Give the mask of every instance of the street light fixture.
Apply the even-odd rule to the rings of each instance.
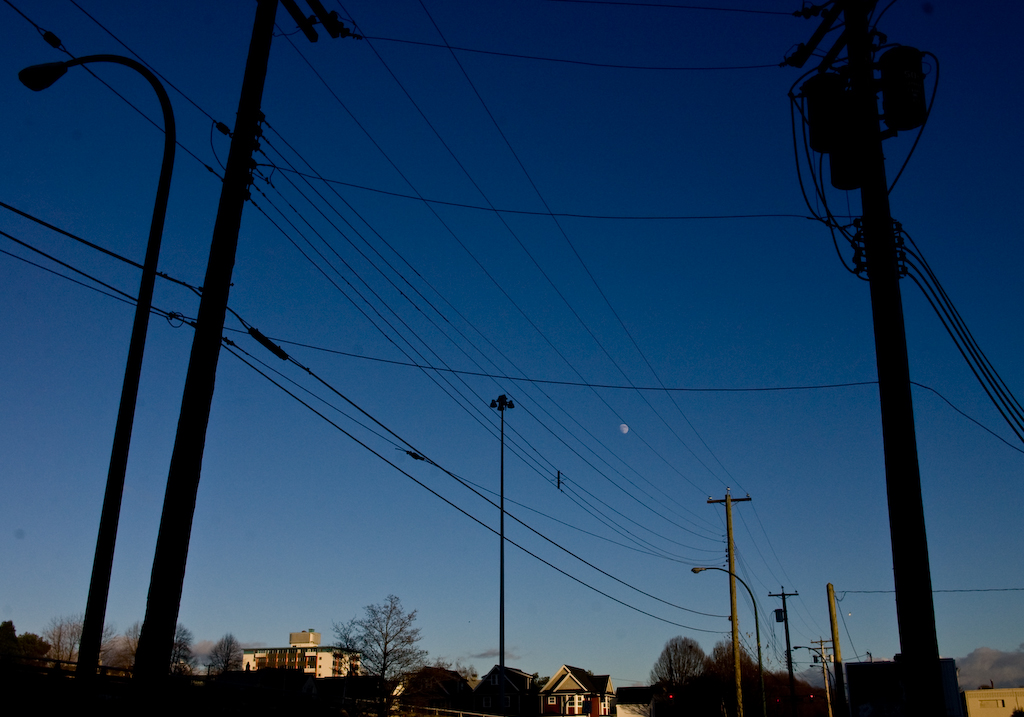
[[[504,414],[505,410],[515,408],[514,403],[503,394],[491,402],[490,407],[498,410],[501,418],[500,461],[500,587],[499,610],[499,672],[500,690],[499,694],[501,714],[505,715],[505,638],[504,615],[505,592],[504,585],[504,549],[505,545],[504,532]]]
[[[762,656],[760,637],[758,611],[757,604],[753,594],[749,586],[741,578],[730,571],[719,567],[694,567],[691,571],[695,574],[708,570],[714,570],[727,573],[737,580],[747,591],[750,596],[754,609],[756,641],[757,645],[759,678],[762,701],[762,711],[763,717],[767,717],[766,698],[764,683]]]
[[[155,75],[145,66],[130,58],[115,55],[99,54],[58,62],[45,63],[28,67],[18,73],[20,81],[31,90],[40,91],[49,87],[67,72],[70,67],[96,62],[108,62],[126,66],[139,72],[151,85],[157,94],[163,114],[165,133],[164,151],[140,285],[113,442],[90,585],[80,644],[77,676],[82,677],[94,675],[98,664],[121,503],[144,350],[170,185],[176,142],[175,124],[169,98]]]
[[[816,660],[820,659],[822,666],[824,684],[824,688],[826,700],[828,717],[833,717],[832,703],[829,684],[829,674],[827,664],[827,656],[823,647],[817,647],[801,646],[797,645],[793,649],[805,649],[817,653]]]

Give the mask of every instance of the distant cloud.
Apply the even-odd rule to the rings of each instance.
[[[822,688],[824,684],[824,680],[822,671],[820,665],[813,665],[805,670],[794,672],[794,676],[797,680],[801,680],[809,684],[813,687]]]
[[[195,642],[192,646],[193,654],[200,664],[205,664],[208,660],[209,656],[213,649],[215,641],[209,640],[202,640]]]
[[[956,659],[960,688],[965,689],[976,689],[983,685],[987,687],[994,683],[995,688],[1004,688],[1024,686],[1024,642],[1016,651],[1006,652],[984,647],[977,648],[965,657]]]
[[[475,654],[470,655],[471,659],[499,660],[500,656],[499,650],[495,649],[490,650]],[[511,651],[506,650],[505,655],[507,667],[509,660],[516,660],[521,659],[520,655]]]

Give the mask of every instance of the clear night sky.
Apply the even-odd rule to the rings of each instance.
[[[841,596],[843,658],[891,658],[898,650],[873,338],[867,284],[844,270],[827,228],[811,219],[798,187],[787,93],[802,71],[777,65],[820,21],[791,17],[799,2],[706,0],[705,5],[753,12],[521,0],[510,2],[347,2],[326,3],[367,38],[308,42],[281,8],[263,103],[267,121],[252,202],[245,207],[230,306],[301,363],[404,440],[490,498],[499,488],[498,414],[488,403],[507,393],[505,485],[508,511],[551,541],[508,519],[507,536],[581,583],[511,546],[507,549],[507,664],[549,676],[564,662],[611,675],[617,686],[643,682],[667,638],[686,634],[709,650],[729,630],[727,578],[720,573],[691,574],[690,566],[725,564],[725,511],[707,497],[752,496],[734,509],[739,573],[755,589],[771,667],[782,668],[784,640],[769,593],[800,591],[790,603],[794,645],[828,637],[827,582]],[[303,370],[267,353],[230,315],[225,334],[263,371],[477,522],[378,458],[226,351],[222,351],[179,619],[204,641],[232,631],[244,644],[283,645],[289,631],[329,628],[393,593],[417,613],[425,650],[485,670],[498,661],[498,541],[498,510],[438,469],[406,455],[395,440]],[[72,272],[0,235],[0,618],[39,633],[51,617],[83,611],[134,307],[47,271]],[[889,40],[933,52],[941,62],[934,112],[891,198],[893,214],[914,238],[986,354],[1017,395],[1024,391],[1020,203],[1023,192],[1021,4],[900,0],[878,24]],[[1022,447],[985,395],[916,284],[902,281],[912,380],[935,390],[913,389],[934,590],[940,653],[960,659],[981,646],[1020,657],[1024,603]],[[161,131],[79,67],[40,94],[17,82],[22,66],[63,59],[9,3],[0,7],[0,200],[134,261],[142,261],[163,141]],[[75,55],[135,52],[170,82],[179,142],[159,270],[198,288],[202,283],[229,140],[211,127],[234,122],[255,2],[11,1]],[[109,601],[108,621],[121,629],[142,618],[192,330],[154,315],[150,326]],[[131,295],[138,291],[138,270],[0,208],[1,230]],[[159,126],[159,108],[149,85],[129,69],[92,64],[92,70]],[[161,280],[153,305],[194,318],[199,298],[186,288]],[[904,161],[916,134],[909,131],[885,143],[890,179]],[[833,212],[857,215],[859,195],[829,190]],[[740,623],[753,649],[752,607],[742,600]],[[627,386],[728,391],[633,391]],[[929,98],[937,65],[927,60]]]

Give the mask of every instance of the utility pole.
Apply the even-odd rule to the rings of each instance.
[[[135,677],[152,684],[167,676],[183,585],[188,549],[225,318],[243,208],[249,197],[250,171],[263,117],[260,109],[279,0],[258,0],[237,114],[224,177],[172,455],[152,572],[145,617],[136,658]],[[316,38],[311,19],[302,17],[293,0],[281,0],[302,28],[313,42]],[[326,28],[338,29],[337,15],[319,19]]]
[[[828,582],[827,590],[834,661],[834,671],[836,687],[836,707],[837,717],[848,717],[849,713],[845,689],[845,679],[842,662],[837,619],[836,603],[833,585]]]
[[[819,78],[836,77],[827,72],[845,43],[848,63],[838,85],[847,87],[840,104],[845,126],[832,128],[836,147],[829,151],[834,185],[838,158],[844,166],[843,189],[860,189],[863,215],[861,224],[865,265],[869,282],[875,343],[897,615],[906,692],[915,696],[904,704],[909,714],[927,717],[945,714],[921,487],[904,321],[899,284],[899,257],[890,209],[882,139],[898,131],[919,126],[924,119],[900,117],[898,111],[886,109],[887,134],[882,135],[879,118],[872,29],[869,18],[876,0],[838,0],[824,14],[824,20],[807,45],[800,47],[786,62],[800,68],[841,12],[844,26],[842,34],[817,71]],[[891,99],[908,99],[896,90]],[[889,102],[889,91],[883,87],[883,101]],[[917,99],[923,109],[923,89]]]
[[[788,672],[790,692],[791,714],[796,717],[797,711],[797,701],[795,691],[795,679],[793,667],[792,654],[786,599],[789,596],[797,596],[798,592],[790,593],[786,593],[782,586],[779,594],[773,594],[769,593],[769,597],[781,597],[783,606],[781,611],[785,629],[787,666]],[[780,621],[779,618],[779,611],[776,611],[776,622]]]
[[[827,652],[825,646],[829,641],[821,639],[817,641],[812,641],[812,644],[818,645],[818,650],[822,665],[823,676],[828,716],[833,717],[833,710],[829,684],[829,676],[827,664]]]
[[[848,0],[844,12],[853,99],[857,104],[865,154],[864,182],[861,191],[864,243],[874,325],[888,503],[897,614],[904,665],[912,698],[905,705],[910,712],[929,717],[945,714],[917,448],[904,321],[899,284],[899,266],[889,202],[867,17],[872,3]]]
[[[743,717],[741,674],[741,658],[740,654],[736,591],[735,567],[732,516],[732,503],[750,501],[749,493],[745,498],[733,499],[728,489],[724,499],[718,500],[709,497],[707,502],[711,504],[718,503],[724,503],[726,508],[727,528],[727,545],[731,611],[730,616],[732,627],[732,645],[734,661],[734,673],[737,708],[736,717]]]

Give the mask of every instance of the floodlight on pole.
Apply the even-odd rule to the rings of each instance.
[[[690,570],[695,574],[708,570],[714,570],[727,573],[737,580],[747,591],[751,599],[754,608],[755,626],[758,660],[758,665],[762,703],[762,711],[763,717],[767,717],[766,698],[764,681],[761,644],[760,637],[758,611],[757,604],[752,591],[745,581],[738,576],[728,570],[722,568],[708,566],[710,567],[694,567]]]
[[[107,62],[126,66],[138,72],[149,82],[157,94],[163,114],[165,136],[163,157],[146,250],[113,442],[92,573],[80,644],[77,674],[81,677],[94,676],[98,663],[120,510],[146,337],[154,288],[176,144],[175,124],[171,105],[166,92],[157,78],[146,66],[130,58],[114,55],[101,54],[30,66],[18,72],[19,80],[29,89],[37,92],[48,88],[63,76],[70,67],[97,62]]]
[[[499,694],[501,714],[505,715],[505,644],[504,611],[505,594],[504,585],[504,549],[505,543],[504,530],[504,413],[506,409],[515,408],[514,403],[503,394],[491,402],[490,407],[498,410],[501,418],[500,449],[500,587],[499,610],[499,675],[500,687]]]

